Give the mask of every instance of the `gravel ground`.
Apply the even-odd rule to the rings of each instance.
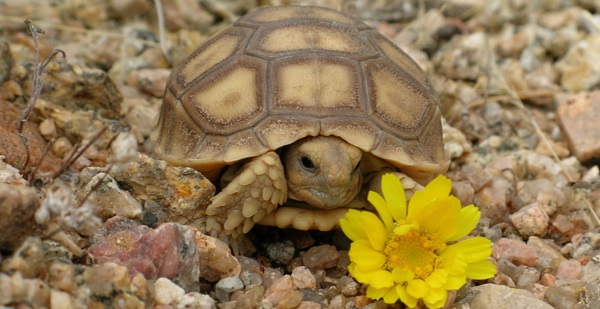
[[[0,1],[0,193],[0,305],[7,308],[49,307],[56,308],[144,308],[403,308],[402,304],[389,305],[368,299],[362,286],[348,274],[348,241],[340,231],[308,232],[257,226],[248,236],[247,256],[234,257],[224,243],[201,233],[204,211],[216,188],[194,169],[171,166],[152,157],[148,139],[156,122],[170,69],[198,45],[252,8],[272,4],[312,4],[343,10],[364,20],[405,50],[428,74],[438,92],[445,121],[444,130],[445,149],[453,161],[446,175],[453,180],[453,192],[465,205],[475,203],[483,214],[474,234],[492,239],[497,275],[489,280],[471,282],[453,295],[452,308],[600,308],[600,199],[600,68],[600,2],[581,0],[530,1],[522,0],[408,0],[222,1],[163,0],[166,44],[160,46],[156,6],[147,0],[101,1]],[[16,129],[31,101],[36,103],[20,129]],[[37,26],[36,40],[26,31]]]

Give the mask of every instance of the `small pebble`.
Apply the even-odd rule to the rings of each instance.
[[[583,92],[574,96],[569,100],[559,105],[557,112],[559,123],[573,153],[581,162],[586,162],[591,160],[600,158],[600,135],[596,120],[600,117],[600,91]],[[600,47],[600,36],[596,36],[596,42]],[[600,82],[600,79],[596,81]]]
[[[279,269],[267,267],[265,267],[263,275],[263,285],[268,288],[275,282],[280,279],[283,275],[283,271]]]
[[[527,246],[533,248],[536,252],[539,264],[538,263],[538,268],[543,269],[557,269],[559,265],[566,259],[560,252],[558,247],[554,244],[552,240],[545,240],[534,236],[530,236],[527,242]]]
[[[127,79],[128,83],[132,86],[137,88],[143,92],[147,93],[155,97],[161,98],[163,96],[165,87],[167,83],[168,78],[171,72],[171,69],[143,69],[141,70],[131,71]]]
[[[553,275],[549,273],[546,273],[542,275],[540,279],[540,283],[547,287],[551,286],[552,285],[556,282],[557,278]]]
[[[337,265],[340,255],[335,247],[330,245],[319,245],[311,248],[302,255],[302,260],[304,265],[313,271],[321,269],[328,269]]]
[[[503,238],[493,244],[493,257],[497,259],[504,258],[510,261],[516,265],[535,266],[539,264],[537,257],[536,252],[533,248],[528,246],[524,242],[507,238]]]
[[[62,158],[73,150],[73,146],[69,140],[66,137],[62,136],[58,138],[57,138],[53,144],[52,145],[51,149],[53,154],[58,157]]]
[[[179,297],[175,300],[174,307],[177,309],[213,309],[217,308],[214,300],[208,295],[203,294],[196,292],[192,292],[183,295]]]
[[[288,264],[295,254],[295,250],[294,245],[292,241],[287,240],[287,241],[268,244],[265,250],[267,255],[273,262],[284,265]]]
[[[21,246],[13,253],[11,257],[2,261],[0,271],[10,274],[19,273],[25,278],[35,278],[43,268],[43,264],[44,252],[41,239],[37,237],[27,237],[21,244]]]
[[[73,299],[70,294],[59,290],[53,289],[50,292],[50,308],[57,308],[66,309],[77,308]]]
[[[162,277],[158,278],[154,284],[154,291],[153,298],[156,303],[160,305],[169,305],[174,303],[176,299],[182,297],[185,293],[184,289],[180,287],[167,278]]]
[[[563,280],[577,280],[581,279],[582,275],[582,267],[579,261],[573,259],[564,261],[560,264],[556,273],[556,278]]]
[[[299,289],[312,288],[312,289],[316,288],[316,280],[314,276],[308,268],[304,266],[301,266],[294,268],[291,275],[294,285]]]
[[[48,141],[53,137],[56,135],[56,127],[54,121],[50,118],[46,118],[41,122],[39,126],[39,130],[43,137]]]
[[[294,286],[290,275],[285,275],[274,282],[266,291],[265,294],[265,299],[267,300],[278,308],[293,308],[299,305],[303,298],[303,294],[299,291],[294,290]]]
[[[497,260],[497,268],[499,273],[506,275],[511,278],[512,282],[516,282],[518,277],[523,273],[523,268],[517,266],[510,261],[504,258],[500,258],[502,259]]]
[[[515,282],[517,286],[517,287],[522,288],[529,290],[533,288],[534,284],[538,282],[540,278],[540,272],[537,268],[529,267],[525,267]]]
[[[228,245],[216,238],[204,234],[196,230],[195,232],[196,244],[198,250],[198,254],[200,262],[200,269],[202,269],[200,276],[209,281],[216,281],[220,278],[238,276],[241,271],[241,267],[237,259],[233,255]]]
[[[276,308],[286,309],[297,308],[300,304],[302,302],[303,296],[302,292],[298,291],[288,291],[276,304]],[[269,297],[266,298],[269,299]]]
[[[245,286],[250,286],[255,284],[260,285],[262,285],[263,280],[260,274],[247,270],[243,270],[240,275],[239,277],[244,285]]]
[[[535,203],[525,206],[509,216],[510,221],[512,222],[515,227],[523,237],[536,236],[542,235],[545,231],[549,224],[549,219],[548,215],[540,205],[537,201]]]
[[[478,206],[482,214],[482,218],[490,218],[490,224],[493,225],[503,222],[508,212],[508,208],[507,206],[508,202],[509,190],[512,190],[512,184],[507,180],[502,177],[495,177],[491,185],[484,187],[476,193],[473,199],[473,203]]]
[[[470,182],[466,181],[454,181],[452,184],[452,190],[451,194],[458,198],[461,202],[462,205],[468,205],[473,203],[473,199],[475,192],[473,186]]]
[[[331,288],[326,290],[320,289],[304,289],[302,290],[303,296],[303,300],[322,304],[322,306],[326,304],[328,299],[332,298],[334,294],[335,295],[339,293],[336,289],[331,289]]]
[[[52,288],[57,289],[68,292],[74,291],[76,287],[75,278],[75,274],[74,265],[60,262],[54,262],[49,265],[47,270],[48,274],[48,283]]]
[[[249,287],[247,287],[245,292],[241,295],[235,298],[237,308],[256,308],[256,304],[260,303],[260,301],[264,298],[265,290],[263,286],[258,285],[254,285]]]
[[[549,287],[545,294],[546,301],[556,309],[568,309],[577,308],[576,306],[579,302],[585,295],[585,287],[586,283],[582,281],[569,281],[557,280],[553,285]]]
[[[571,233],[570,232],[574,230],[575,226],[571,222],[568,217],[562,214],[558,214],[554,219],[552,222],[552,226],[557,229],[560,233],[566,235],[570,235]]]
[[[346,276],[342,276],[338,282],[338,286],[342,287],[341,288],[340,291],[346,296],[352,296],[356,295],[359,291],[360,287],[360,284],[359,284],[352,279],[353,278]]]
[[[341,309],[345,308],[345,299],[343,295],[336,295],[331,299],[329,308],[332,309]]]
[[[563,206],[566,200],[564,193],[559,189],[552,187],[547,187],[537,194],[536,200],[544,210],[548,216],[552,216],[555,212]]]
[[[237,291],[243,289],[244,285],[241,279],[237,277],[227,277],[229,278],[224,278],[218,281],[215,286],[215,294],[219,300],[224,301],[229,301],[229,296],[232,292]]]

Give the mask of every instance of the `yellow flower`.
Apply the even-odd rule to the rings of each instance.
[[[495,265],[486,259],[492,254],[491,241],[482,237],[474,237],[461,240],[474,229],[480,218],[481,212],[473,205],[462,207],[458,199],[450,194],[452,185],[451,180],[443,176],[437,177],[421,191],[415,192],[407,206],[403,185],[394,174],[385,174],[382,178],[382,196],[375,192],[369,192],[368,200],[376,209],[379,216],[369,211],[349,210],[340,223],[343,231],[352,241],[349,253],[350,260],[349,271],[357,281],[368,285],[367,296],[373,299],[382,299],[387,303],[391,304],[400,300],[409,307],[415,308],[420,298],[428,308],[440,308],[444,306],[449,290],[457,290],[465,284],[467,279],[485,279],[493,277],[496,271]]]

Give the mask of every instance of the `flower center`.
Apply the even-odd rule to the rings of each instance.
[[[446,247],[445,243],[441,242],[425,233],[417,229],[412,229],[403,235],[398,235],[393,232],[385,248],[384,252],[387,257],[386,269],[390,270],[397,268],[406,270],[410,270],[414,273],[416,278],[425,279],[434,271],[438,262],[438,252],[440,252]]]

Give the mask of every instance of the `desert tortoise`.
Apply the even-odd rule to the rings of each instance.
[[[331,9],[303,6],[283,6],[258,9],[241,18],[197,48],[172,71],[165,94],[158,127],[153,135],[157,156],[173,164],[193,167],[214,181],[220,178],[222,188],[207,209],[206,228],[214,234],[234,238],[247,231],[256,223],[303,229],[331,229],[349,207],[365,206],[365,191],[378,187],[373,180],[390,171],[406,175],[422,185],[447,169],[448,161],[444,155],[439,107],[431,83],[415,62],[381,34],[359,20]],[[277,206],[293,200],[298,204],[322,208],[321,213],[307,208],[295,209]]]

